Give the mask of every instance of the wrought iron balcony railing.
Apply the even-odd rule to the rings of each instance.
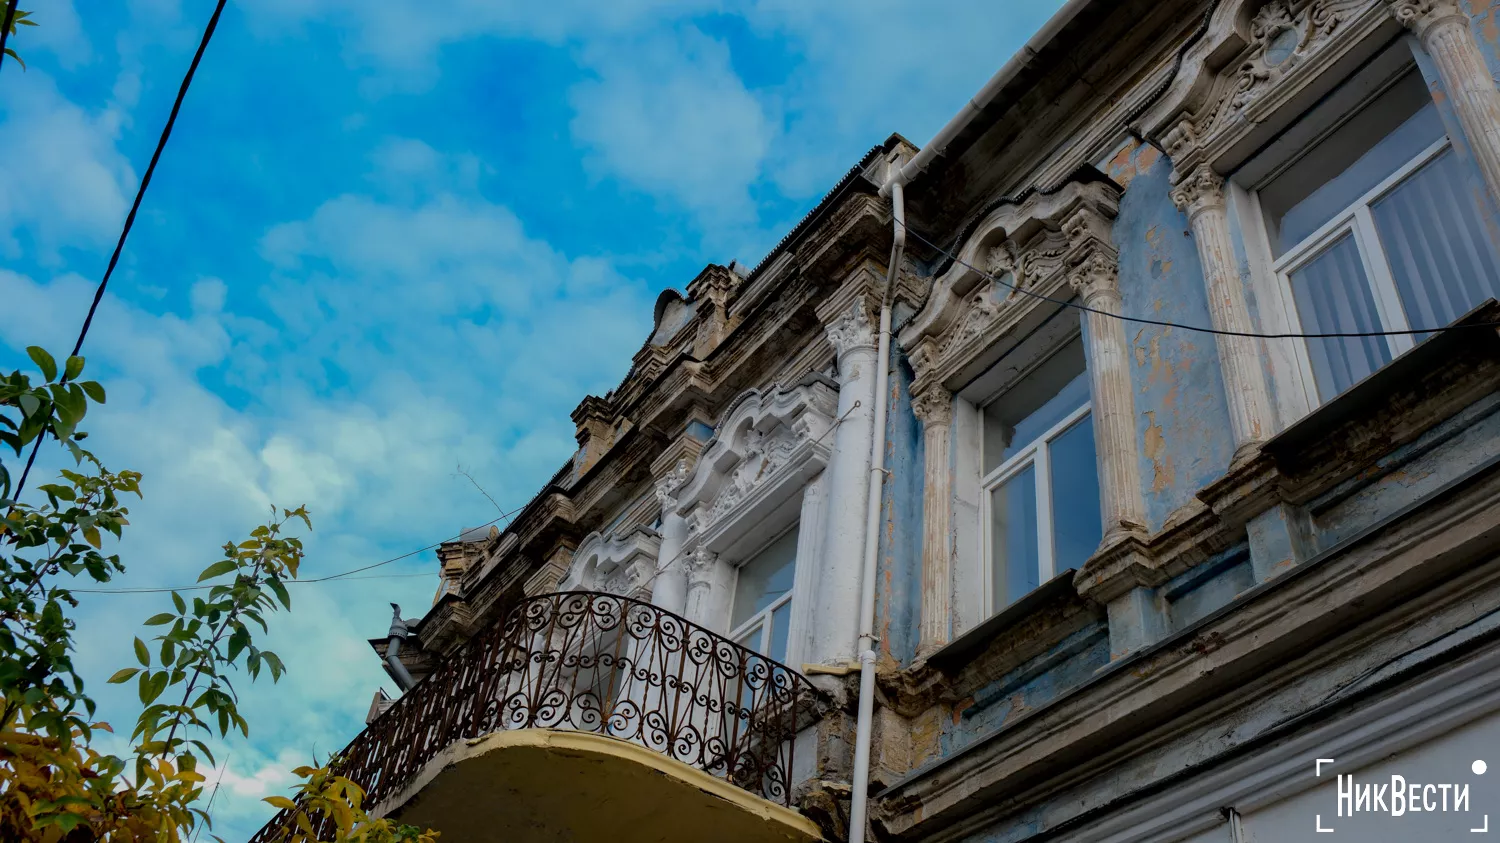
[[[459,741],[501,730],[536,728],[584,731],[633,742],[719,777],[778,804],[790,804],[794,734],[811,722],[818,694],[800,673],[653,605],[610,594],[567,591],[524,599],[500,622],[476,636],[369,725],[338,757],[338,770],[366,790],[366,805],[373,807],[400,790],[441,751]],[[251,840],[275,841],[287,818],[279,814]]]

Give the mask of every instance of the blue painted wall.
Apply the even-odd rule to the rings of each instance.
[[[1149,529],[1159,529],[1171,512],[1189,501],[1202,486],[1225,473],[1233,452],[1233,442],[1216,346],[1212,335],[1127,322],[1126,335],[1130,348],[1142,482]],[[1205,326],[1211,324],[1201,266],[1186,218],[1169,200],[1170,163],[1150,147],[1137,147],[1111,167],[1113,177],[1126,184],[1113,234],[1119,253],[1119,278],[1126,316]]]
[[[876,626],[880,657],[893,659],[904,666],[912,662],[919,643],[922,581],[921,558],[923,493],[925,461],[922,427],[911,407],[911,386],[914,375],[900,348],[893,342],[891,350],[891,376],[888,383],[885,465],[888,472],[882,491]]]

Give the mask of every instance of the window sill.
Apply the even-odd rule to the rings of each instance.
[[[995,641],[1033,617],[1043,607],[1076,594],[1073,584],[1075,569],[1067,569],[929,655],[926,660],[927,665],[951,676],[956,674],[972,663]]]

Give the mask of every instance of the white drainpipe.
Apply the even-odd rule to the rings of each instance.
[[[399,658],[401,646],[410,633],[406,624],[401,618],[399,605],[392,603],[393,619],[388,635],[388,646],[385,660],[392,676],[403,693],[410,690],[416,684],[414,679]]]
[[[860,628],[857,649],[860,666],[860,683],[850,822],[850,841],[865,840],[876,668],[874,625],[883,481],[885,476],[884,461],[891,324],[891,301],[906,242],[903,185],[894,178],[887,184],[892,202],[894,234],[893,245],[880,311],[875,390],[874,427],[866,526],[864,540],[864,562],[861,580]]]

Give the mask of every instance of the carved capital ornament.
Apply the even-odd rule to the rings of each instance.
[[[1226,205],[1224,181],[1204,162],[1199,165],[1183,178],[1171,192],[1171,199],[1178,209],[1186,212],[1191,220],[1204,211],[1214,208],[1222,208]]]
[[[863,349],[874,349],[876,345],[876,330],[870,315],[868,302],[861,296],[854,301],[850,307],[838,315],[826,328],[826,333],[838,356],[842,357],[851,352]]]
[[[914,398],[912,404],[914,413],[925,427],[951,425],[952,417],[952,394],[940,386],[935,385],[929,387]]]

